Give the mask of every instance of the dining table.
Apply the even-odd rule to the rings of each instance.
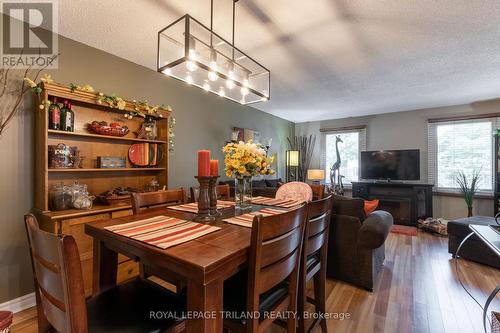
[[[143,264],[149,272],[156,273],[160,276],[164,273],[177,278],[186,283],[187,289],[187,311],[188,317],[186,328],[187,332],[223,332],[223,289],[224,281],[235,274],[246,266],[248,258],[248,251],[250,246],[251,228],[227,223],[222,220],[240,214],[234,207],[220,210],[221,214],[215,221],[206,222],[221,229],[187,242],[164,249],[109,231],[106,227],[132,222],[163,215],[192,221],[196,214],[174,210],[167,207],[118,218],[90,222],[85,225],[85,233],[93,238],[93,293],[96,294],[116,285],[118,254],[124,255]],[[256,211],[264,207],[257,205],[253,205],[250,211]]]

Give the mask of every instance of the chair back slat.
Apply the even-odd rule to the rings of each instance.
[[[303,273],[306,269],[307,257],[317,252],[322,251],[322,256],[326,256],[326,251],[331,213],[333,198],[331,195],[323,199],[311,202],[308,205],[308,220],[305,227],[304,249],[303,254],[302,267]],[[326,258],[322,258],[322,262],[326,260]]]
[[[291,283],[289,289],[292,298],[296,296],[298,277],[298,272],[304,232],[304,227],[307,215],[307,209],[305,203],[297,209],[279,214],[265,217],[260,214],[253,219],[249,264],[249,277],[248,306],[250,311],[258,310],[259,299],[259,295],[281,283],[288,279]]]
[[[217,198],[220,199],[225,200],[229,200],[230,198],[230,188],[228,184],[224,184],[222,185],[218,185],[216,186]],[[196,202],[198,201],[199,193],[199,188],[200,187],[196,186],[190,188],[190,193],[191,201]]]
[[[269,290],[277,285],[286,279],[292,272],[296,267],[299,261],[300,248],[295,248],[288,256],[279,261],[260,270],[260,278],[261,282],[258,289],[258,293],[263,293]]]
[[[27,231],[35,283],[35,291],[38,299],[41,303],[36,305],[42,308],[48,322],[59,332],[67,332],[82,333],[87,332],[87,316],[83,280],[79,255],[75,240],[70,236],[52,234],[41,230],[34,215],[29,214],[24,217]]]
[[[134,214],[141,212],[145,208],[152,208],[158,206],[163,206],[174,204],[181,204],[186,203],[186,199],[185,192],[183,188],[176,189],[172,189],[164,191],[149,192],[143,193],[132,193],[132,206]]]

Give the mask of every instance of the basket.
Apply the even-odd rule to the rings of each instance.
[[[90,130],[98,134],[102,135],[111,136],[122,137],[129,133],[129,129],[125,127],[118,127],[104,126],[97,124],[89,124],[88,126]]]
[[[500,333],[500,312],[491,311],[491,333]]]
[[[131,205],[131,195],[114,195],[110,196],[102,195],[97,196],[97,197],[102,204],[107,205],[117,206],[122,205]]]

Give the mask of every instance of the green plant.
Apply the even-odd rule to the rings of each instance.
[[[469,183],[467,175],[463,171],[459,171],[456,177],[456,179],[468,208],[471,209],[473,205],[474,195],[478,190],[478,184],[481,172],[481,169],[477,169],[472,172],[472,176]]]

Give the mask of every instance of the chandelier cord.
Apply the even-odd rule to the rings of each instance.
[[[233,0],[232,13],[232,46],[233,44],[232,53],[232,59],[234,62],[234,54],[235,36],[235,5],[238,0]]]

